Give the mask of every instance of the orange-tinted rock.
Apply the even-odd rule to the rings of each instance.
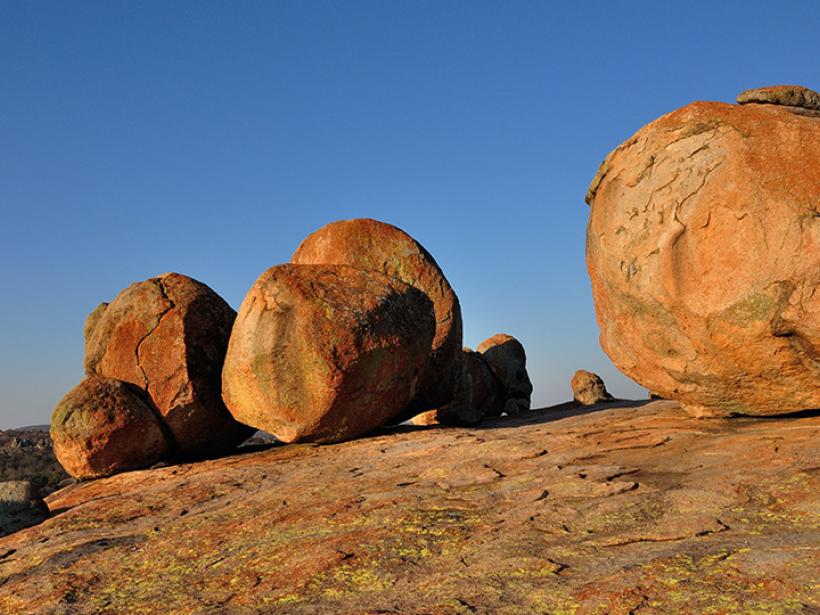
[[[260,276],[243,302],[232,331],[223,372],[223,398],[236,419],[275,435],[282,441],[333,442],[353,438],[380,426],[400,415],[415,396],[436,327],[432,304],[424,293],[394,277],[342,265],[286,265],[274,266]]]
[[[498,380],[481,354],[464,348],[462,358],[462,373],[453,401],[443,407],[420,414],[412,419],[412,423],[418,425],[442,424],[447,425],[475,425],[480,423],[485,416],[499,416],[504,408],[505,396]]]
[[[613,399],[606,389],[605,385],[601,377],[594,373],[584,370],[577,370],[574,374],[571,380],[571,384],[573,395],[573,399],[583,405],[592,405]]]
[[[180,450],[187,454],[212,453],[232,448],[250,436],[251,430],[233,420],[222,402],[220,387],[222,365],[235,313],[229,305],[207,286],[184,275],[169,273],[130,286],[120,293],[113,302],[97,307],[86,321],[86,372],[131,383],[145,391],[166,424]]]
[[[170,448],[160,419],[131,386],[121,381],[92,375],[87,377],[58,403],[53,412],[50,431],[55,455],[62,466],[72,476],[83,479],[108,476],[123,471],[149,467],[169,453]]]
[[[515,338],[502,332],[485,340],[478,346],[477,350],[488,363],[499,380],[505,395],[507,399],[522,400],[529,402],[533,388],[526,369],[526,355],[523,345]],[[513,404],[507,404],[505,411],[511,413],[524,408],[517,401]]]
[[[399,429],[328,447],[282,445],[251,453],[124,474],[67,487],[45,499],[55,516],[42,524],[0,539],[0,613],[133,613],[339,615],[387,613],[415,615],[572,613],[579,615],[742,613],[813,614],[820,606],[817,586],[820,503],[820,416],[801,416],[785,421],[700,421],[686,416],[675,402],[615,403],[592,413],[571,405],[486,421],[481,428]]]
[[[402,230],[389,224],[370,219],[354,219],[329,223],[306,238],[293,255],[291,262],[305,264],[344,264],[363,269],[379,271],[398,278],[424,292],[433,303],[436,319],[436,329],[430,356],[422,377],[418,396],[412,406],[417,410],[425,410],[446,404],[453,398],[461,368],[459,364],[462,344],[462,319],[458,298],[434,258],[415,240]]]
[[[678,399],[692,415],[770,415],[820,407],[820,184],[820,119],[791,113],[787,108],[771,104],[734,105],[699,101],[664,116],[643,128],[606,158],[587,193],[591,209],[587,240],[587,259],[603,349],[624,373],[663,398]]]

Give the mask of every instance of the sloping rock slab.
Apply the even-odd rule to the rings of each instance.
[[[192,464],[133,472],[65,488],[47,498],[53,516],[42,524],[0,539],[0,612],[66,613],[87,612],[149,613],[160,603],[168,613],[526,613],[817,612],[820,563],[820,483],[817,460],[820,449],[820,415],[703,421],[687,417],[675,402],[654,401],[532,411],[479,428],[406,427],[338,445],[279,445],[263,451]]]

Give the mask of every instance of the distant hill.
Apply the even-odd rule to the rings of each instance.
[[[4,431],[0,431],[0,481],[29,480],[39,487],[44,496],[56,490],[59,483],[69,477],[54,457],[47,424]]]

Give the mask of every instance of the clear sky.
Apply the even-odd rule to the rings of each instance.
[[[31,2],[0,0],[0,260],[2,343],[0,354],[0,428],[48,422],[53,404],[82,377],[82,325],[87,312],[131,283],[169,270],[188,274],[210,285],[236,308],[260,272],[288,259],[302,238],[330,220],[369,216],[396,224],[417,238],[437,259],[461,299],[467,346],[497,332],[510,332],[526,344],[536,406],[570,399],[569,378],[578,367],[600,372],[616,396],[644,397],[645,391],[621,376],[601,352],[584,261],[585,190],[603,156],[647,122],[694,100],[732,100],[742,89],[788,82],[820,89],[820,2],[488,2],[468,1],[223,2]]]

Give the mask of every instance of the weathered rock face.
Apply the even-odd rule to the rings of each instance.
[[[131,383],[145,391],[167,425],[180,451],[186,454],[213,453],[233,448],[251,434],[251,430],[233,420],[222,402],[220,387],[222,366],[235,313],[226,302],[207,286],[184,275],[170,273],[128,286],[110,305],[102,304],[90,314],[86,322],[86,372]]]
[[[238,420],[268,432],[287,442],[298,441],[333,442],[353,438],[384,424],[404,410],[416,394],[421,373],[429,354],[435,328],[433,305],[423,292],[393,277],[374,271],[367,271],[343,265],[279,265],[262,274],[244,300],[232,332],[223,372],[223,395],[228,408]]]
[[[503,333],[499,333],[485,340],[478,346],[477,350],[488,363],[499,380],[507,400],[514,400],[505,406],[505,412],[512,413],[528,409],[533,388],[526,369],[526,354],[523,346],[518,340],[511,336]]]
[[[425,293],[433,303],[436,320],[436,329],[429,358],[421,379],[418,395],[412,406],[417,412],[446,404],[453,398],[461,368],[459,364],[462,344],[462,319],[458,298],[434,258],[415,240],[402,230],[389,224],[370,219],[354,219],[328,224],[306,238],[293,255],[292,262],[299,264],[344,264],[363,269],[379,271],[398,278]]]
[[[353,614],[382,612],[416,614],[498,613],[637,614],[710,613],[814,613],[820,606],[817,588],[820,494],[820,416],[800,416],[787,421],[749,418],[703,422],[686,416],[675,402],[614,403],[594,412],[573,406],[489,421],[479,429],[398,430],[329,447],[280,445],[261,452],[120,475],[71,486],[46,498],[55,515],[43,524],[0,539],[0,613],[154,613],[159,603],[167,613],[210,613]]]
[[[662,397],[680,400],[689,413],[702,416],[739,414],[770,415],[820,407],[820,170],[820,119],[792,113],[789,108],[774,104],[733,105],[698,101],[648,124],[606,158],[592,184],[587,198],[591,208],[587,239],[587,259],[603,349],[624,373]]]
[[[605,385],[601,377],[594,373],[584,370],[577,370],[574,374],[571,380],[571,384],[573,395],[573,399],[583,405],[592,405],[613,399],[606,389]]]
[[[10,481],[8,482],[0,482],[0,536],[6,535],[41,522],[49,516],[48,508],[30,481]]]
[[[91,375],[85,379],[62,399],[54,409],[51,425],[51,436],[55,455],[62,466],[72,476],[83,479],[109,476],[117,472],[148,467],[168,454],[170,449],[163,425],[157,415],[131,386],[121,381]]]
[[[443,407],[420,414],[412,419],[412,423],[418,425],[429,425],[434,424],[470,426],[479,424],[485,416],[499,416],[504,408],[505,396],[498,380],[487,363],[479,353],[464,348],[462,358],[462,374],[453,401]]]

